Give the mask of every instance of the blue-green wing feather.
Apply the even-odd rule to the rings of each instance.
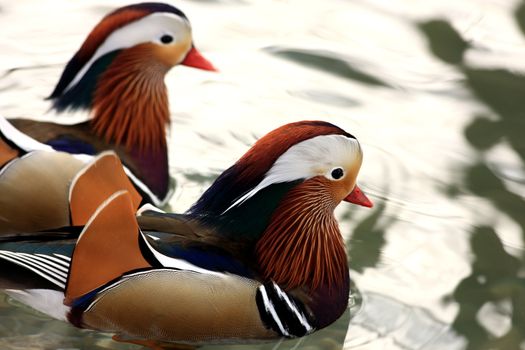
[[[155,232],[157,233],[150,233],[150,237],[156,237],[148,241],[154,249],[162,254],[172,258],[181,259],[201,268],[212,271],[235,274],[247,278],[254,278],[255,275],[252,269],[247,266],[241,261],[233,256],[225,250],[213,245],[194,242],[183,244],[173,242],[167,243],[167,239],[172,235],[168,233]]]

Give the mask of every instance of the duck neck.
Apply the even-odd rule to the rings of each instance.
[[[134,146],[129,152],[129,154],[131,161],[129,165],[133,167],[133,171],[156,196],[162,201],[168,193],[169,189],[169,174],[168,153],[166,144],[159,147],[143,149]]]
[[[169,109],[167,91],[164,80],[169,67],[156,60],[148,47],[139,45],[121,52],[101,75],[94,91],[92,105],[92,128],[98,136],[104,138],[106,142],[125,146],[128,150],[135,149],[144,154],[166,150],[166,126],[169,122]]]
[[[302,183],[290,191],[280,204],[271,218],[268,226],[256,245],[256,256],[261,274],[265,280],[272,280],[282,286],[287,290],[305,289],[311,297],[309,306],[316,317],[319,327],[323,327],[333,322],[343,313],[347,306],[349,290],[349,275],[344,244],[337,222],[333,214],[335,204],[328,192],[321,189],[322,182],[314,178]]]
[[[272,216],[282,199],[297,183],[293,182],[274,184],[260,191],[244,202],[238,205],[230,207],[237,197],[242,195],[245,191],[235,191],[238,187],[233,181],[229,181],[229,176],[225,177],[224,172],[190,209],[187,214],[195,218],[202,223],[214,228],[219,235],[245,244],[250,255],[260,237],[268,225]]]

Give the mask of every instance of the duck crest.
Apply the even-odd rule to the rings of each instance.
[[[155,12],[168,12],[185,19],[185,15],[177,9],[169,5],[157,3],[141,3],[120,8],[106,16],[91,32],[81,47],[67,65],[59,81],[50,97],[53,101],[53,107],[59,112],[69,109],[91,109],[92,124],[94,132],[108,143],[125,146],[129,152],[134,145],[141,151],[156,151],[166,145],[166,134],[165,127],[169,122],[169,113],[168,100],[164,77],[170,67],[155,59],[155,44],[145,43],[129,47],[122,47],[105,53],[97,51],[116,30]]]
[[[60,101],[70,84],[83,67],[84,67],[93,56],[98,48],[110,35],[114,31],[130,23],[155,12],[166,12],[173,13],[184,18],[187,18],[181,11],[170,5],[159,3],[140,3],[119,8],[105,16],[95,27],[88,36],[80,48],[66,66],[57,85],[49,97],[49,99],[55,99],[54,107],[60,111],[70,106]],[[81,106],[86,108],[89,106]]]
[[[333,213],[335,206],[334,202],[329,193],[322,190],[325,180],[319,176],[306,181],[292,189],[283,199],[272,216],[269,224],[256,245],[256,255],[261,273],[265,279],[274,281],[288,290],[307,286],[312,293],[323,286],[329,289],[338,289],[347,279],[348,274],[346,253],[343,240]]]
[[[245,154],[230,168],[223,172],[192,207],[188,212],[199,216],[206,215],[217,216],[222,214],[237,200],[260,183],[277,159],[292,146],[300,142],[316,136],[335,134],[355,138],[335,125],[322,121],[302,121],[284,125],[272,131],[257,141],[251,149]]]

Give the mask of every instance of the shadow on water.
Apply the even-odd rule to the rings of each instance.
[[[473,121],[464,129],[464,137],[480,156],[475,163],[464,167],[463,183],[458,185],[464,191],[489,201],[495,208],[508,216],[519,225],[524,242],[525,240],[525,202],[521,196],[512,192],[481,156],[487,151],[503,142],[507,143],[522,161],[521,168],[525,163],[525,138],[522,133],[525,128],[525,76],[503,69],[487,69],[470,67],[463,59],[465,51],[471,47],[447,21],[438,19],[418,24],[418,28],[427,39],[430,51],[441,61],[454,65],[458,71],[464,75],[464,84],[479,101],[491,110],[490,115],[478,114],[473,116]],[[525,279],[522,274],[525,263],[525,250],[521,246],[522,254],[516,257],[506,251],[497,230],[489,226],[478,226],[473,229],[470,241],[471,250],[473,257],[470,274],[458,284],[448,301],[456,301],[459,305],[459,311],[452,325],[455,331],[466,338],[468,342],[467,349],[519,349],[525,341]],[[516,10],[515,15],[518,25],[525,35],[525,1]]]
[[[519,27],[524,34],[525,34],[525,2],[523,2],[517,7],[516,11],[515,16]]]
[[[362,273],[365,268],[377,267],[380,262],[381,253],[386,242],[385,235],[388,226],[392,225],[392,219],[387,222],[379,220],[384,218],[385,202],[380,202],[369,216],[362,220],[355,228],[352,235],[346,244],[351,268],[356,271]]]
[[[419,28],[425,35],[428,39],[429,43],[429,48],[434,55],[443,61],[450,64],[457,64],[462,62],[464,52],[468,47],[468,43],[464,41],[462,37],[453,29],[447,21],[443,20],[434,20],[418,24]]]
[[[326,51],[275,47],[268,47],[263,50],[277,57],[284,58],[302,65],[320,70],[334,75],[340,77],[352,80],[372,86],[376,86],[389,87],[389,85],[380,79],[355,67],[344,59],[338,57],[336,53]]]
[[[524,338],[524,320],[523,311],[525,307],[525,281],[518,277],[521,261],[506,252],[500,239],[492,227],[483,226],[475,228],[470,240],[471,248],[475,257],[472,266],[472,273],[460,282],[451,297],[460,304],[460,310],[452,325],[455,330],[469,339],[468,349],[517,349]],[[495,314],[511,317],[511,324],[504,328],[501,321],[495,329],[490,329],[488,324],[484,324],[478,320],[487,317],[497,317]]]

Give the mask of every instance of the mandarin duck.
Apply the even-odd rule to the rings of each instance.
[[[66,66],[57,84],[49,98],[52,102],[52,108],[59,114],[67,111],[84,110],[90,119],[79,124],[69,125],[23,119],[1,120],[0,125],[0,154],[0,166],[15,157],[23,155],[32,150],[46,148],[76,154],[94,155],[109,148],[117,153],[126,167],[128,174],[146,201],[159,205],[165,205],[170,196],[166,126],[170,121],[167,92],[164,80],[166,73],[174,66],[180,64],[207,70],[215,70],[212,64],[203,57],[193,44],[190,23],[184,13],[171,5],[160,3],[140,3],[119,8],[105,16],[93,29],[80,48]],[[46,146],[35,147],[24,134]]]
[[[124,175],[117,157],[111,153],[102,154],[76,174],[69,189],[72,226],[0,239],[0,288],[6,288],[11,296],[41,311],[79,327],[113,333],[116,339],[158,348],[173,343],[194,344],[259,341],[304,336],[329,325],[339,318],[347,307],[349,292],[349,274],[344,243],[333,211],[342,200],[369,207],[373,204],[355,184],[362,161],[362,150],[356,138],[338,127],[322,121],[304,121],[284,125],[263,137],[232,166],[222,173],[187,212],[178,214],[139,209],[140,196]]]

